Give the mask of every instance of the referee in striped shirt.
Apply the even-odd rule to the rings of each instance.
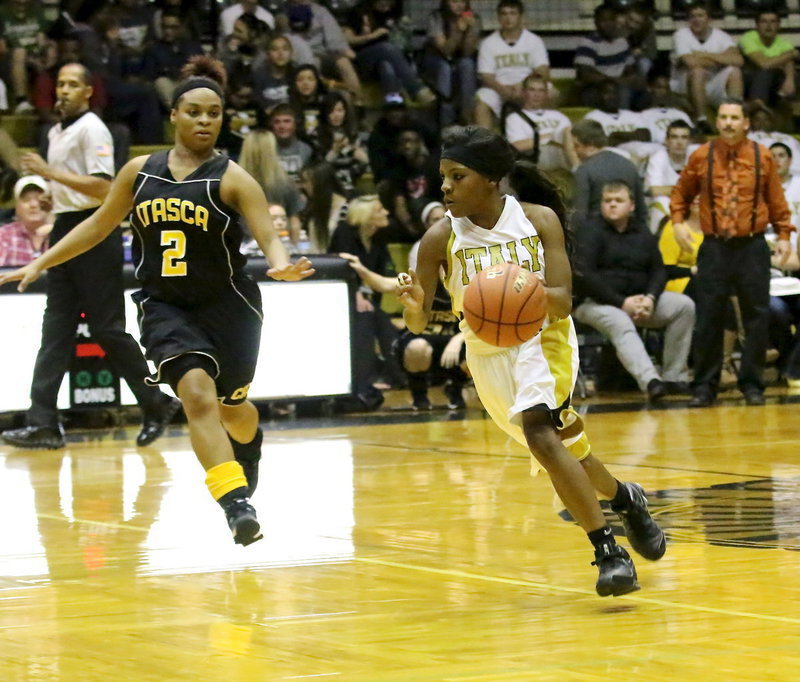
[[[8,444],[19,447],[56,449],[65,446],[64,433],[58,419],[57,398],[60,386],[71,360],[79,314],[84,312],[93,337],[105,351],[113,367],[127,382],[143,411],[143,426],[137,437],[137,445],[146,445],[158,438],[181,404],[143,381],[150,371],[137,343],[125,330],[124,298],[122,272],[123,254],[120,230],[115,231],[87,253],[49,270],[47,281],[47,301],[42,324],[42,339],[34,370],[31,391],[31,404],[24,428],[4,431],[1,438]],[[61,120],[49,132],[48,161],[33,153],[22,156],[24,170],[50,180],[56,217],[50,240],[52,246],[97,209],[109,191],[114,171],[112,139],[107,126],[88,108],[92,90],[89,71],[82,64],[70,63],[59,69],[56,87],[57,110]]]

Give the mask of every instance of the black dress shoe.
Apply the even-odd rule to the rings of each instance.
[[[755,387],[750,387],[743,391],[745,403],[750,406],[761,406],[765,405],[765,398],[762,390]]]
[[[708,407],[712,405],[715,399],[711,392],[704,390],[697,390],[689,402],[689,407]]]
[[[691,388],[689,382],[665,382],[665,386],[669,395],[687,395],[691,394]]]
[[[136,442],[138,446],[147,446],[161,436],[166,426],[170,423],[181,407],[181,401],[171,397],[168,401],[164,402],[158,410],[153,412],[145,411],[142,428],[137,436]]]
[[[65,447],[65,438],[62,425],[52,427],[48,426],[28,426],[18,429],[4,431],[1,435],[3,441],[13,446],[21,448],[38,449],[59,449]]]
[[[656,402],[658,401],[667,395],[667,389],[663,381],[659,379],[652,379],[647,386],[647,393],[648,399],[652,402]]]

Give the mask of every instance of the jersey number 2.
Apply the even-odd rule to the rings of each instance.
[[[169,231],[163,231],[161,234],[161,246],[167,246],[162,255],[162,266],[161,275],[164,277],[178,277],[187,275],[187,264],[184,260],[186,253],[186,236],[182,231],[174,230]]]

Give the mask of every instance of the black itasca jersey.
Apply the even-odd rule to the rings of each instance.
[[[131,247],[136,276],[146,293],[165,302],[188,305],[213,300],[236,281],[247,277],[242,270],[247,259],[239,251],[242,235],[238,214],[220,200],[220,183],[229,162],[228,156],[220,155],[208,160],[179,183],[172,177],[167,164],[168,151],[161,151],[151,155],[137,176],[133,187],[134,199],[131,220],[135,236]]]

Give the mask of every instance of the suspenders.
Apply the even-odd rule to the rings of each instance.
[[[757,211],[760,194],[761,168],[760,146],[753,140],[753,145],[755,161],[755,191],[751,219],[751,234],[755,234]],[[717,219],[715,209],[715,200],[712,183],[713,179],[714,151],[715,140],[711,140],[709,147],[707,173],[707,178],[713,234],[717,235]]]

